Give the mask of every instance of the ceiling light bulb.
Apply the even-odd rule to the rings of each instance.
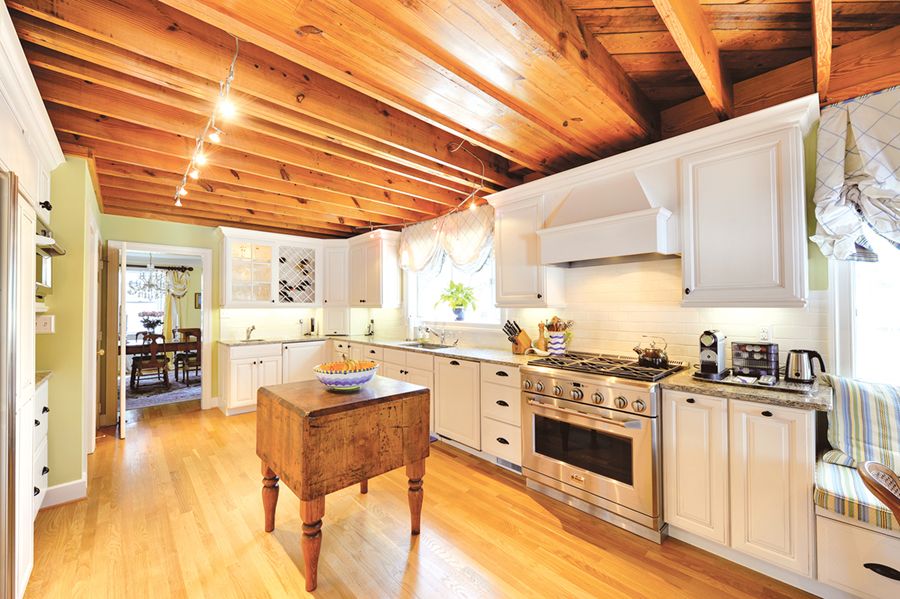
[[[189,172],[189,177],[194,180],[195,180],[199,179],[200,175],[200,171],[196,168],[192,168]]]
[[[237,110],[234,104],[231,100],[226,97],[224,97],[219,100],[217,107],[218,112],[223,118],[228,119],[232,118],[237,114]]]
[[[207,157],[202,152],[197,154],[196,154],[193,160],[193,162],[197,165],[202,166],[206,164],[207,162]]]
[[[221,135],[219,130],[214,130],[208,134],[208,138],[210,142],[215,143],[220,143],[221,141]]]
[[[188,193],[187,189],[183,186],[179,186],[177,193],[180,197],[185,197]]]
[[[175,205],[177,207],[182,207],[182,203],[180,199],[181,198],[176,198]]]
[[[475,210],[477,207],[477,206],[474,199],[473,199],[470,205],[469,209],[471,210]]]

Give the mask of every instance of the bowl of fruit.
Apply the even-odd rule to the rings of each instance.
[[[357,390],[363,385],[369,382],[374,376],[378,366],[376,362],[367,360],[356,360],[346,359],[341,361],[329,362],[318,365],[313,370],[318,380],[330,390],[339,391],[352,391]]]

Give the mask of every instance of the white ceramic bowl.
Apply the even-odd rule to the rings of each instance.
[[[320,364],[313,369],[314,373],[319,381],[329,389],[339,391],[349,391],[358,389],[363,385],[367,383],[375,376],[377,369],[377,363],[370,361],[359,361],[356,368],[349,370],[337,370],[327,368],[335,364],[343,365],[343,362],[335,362]]]

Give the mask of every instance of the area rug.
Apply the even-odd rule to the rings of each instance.
[[[133,391],[129,388],[127,392],[127,409],[130,410],[201,399],[201,385],[197,381],[188,386],[181,382],[172,381],[168,390],[162,384],[143,387],[139,387],[137,391]]]

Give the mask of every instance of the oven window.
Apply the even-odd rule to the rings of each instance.
[[[629,485],[633,485],[632,450],[632,443],[631,439],[614,436],[606,433],[544,417],[535,414],[534,419],[534,443],[536,453],[564,462],[568,464]]]

